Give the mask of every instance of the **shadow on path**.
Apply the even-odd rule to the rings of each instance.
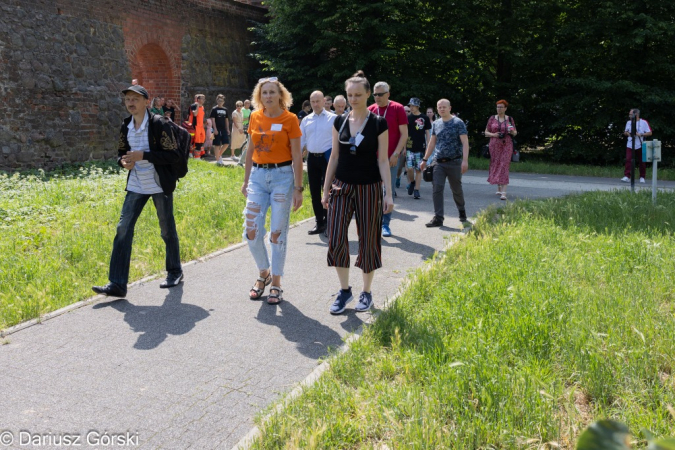
[[[265,301],[260,307],[256,319],[262,323],[272,326],[276,326],[287,340],[295,343],[299,352],[305,356],[316,360],[327,355],[330,349],[334,349],[342,345],[342,338],[336,331],[316,320],[306,316],[290,302],[284,300],[277,306],[268,305]],[[349,318],[341,325],[348,331],[356,331],[363,322],[353,311],[344,315]],[[329,314],[328,309],[325,314]]]
[[[170,335],[184,335],[193,329],[198,321],[205,319],[210,315],[205,309],[195,305],[181,303],[183,292],[183,283],[168,290],[163,304],[159,306],[137,306],[124,299],[96,304],[92,309],[98,309],[106,307],[111,307],[124,314],[124,319],[135,332],[140,334],[133,348],[141,350],[150,350],[158,347]]]
[[[402,250],[409,254],[419,254],[422,260],[425,260],[431,257],[437,249],[430,246],[423,244],[411,241],[395,234],[390,237],[382,239],[382,247],[394,247]]]

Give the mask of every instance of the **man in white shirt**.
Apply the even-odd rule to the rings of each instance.
[[[307,168],[309,185],[316,222],[315,227],[308,231],[309,236],[322,233],[326,230],[326,211],[321,203],[323,183],[332,147],[332,134],[334,122],[337,116],[324,108],[325,104],[325,99],[322,92],[314,91],[310,97],[310,102],[313,112],[303,119],[300,126],[302,132],[301,147],[307,154]]]
[[[652,130],[649,124],[646,120],[640,118],[640,110],[636,108],[629,110],[629,119],[626,124],[624,134],[627,138],[626,158],[624,176],[621,181],[630,183],[632,166],[631,162],[633,157],[632,144],[633,139],[631,135],[632,123],[632,119],[636,118],[636,135],[635,150],[636,148],[635,163],[639,167],[640,183],[645,183],[646,169],[646,165],[642,160],[642,145],[644,138],[652,135]]]
[[[151,114],[147,107],[149,95],[141,85],[133,85],[123,91],[125,105],[130,116],[125,119],[121,127],[118,145],[118,164],[128,171],[126,194],[120,218],[117,226],[109,268],[109,283],[103,286],[92,286],[93,291],[107,296],[122,297],[126,296],[135,224],[148,200],[152,199],[157,213],[162,237],[165,242],[167,279],[160,284],[160,288],[169,288],[179,285],[183,278],[180,256],[179,243],[173,211],[173,194],[177,180],[172,166],[182,158],[169,123]]]

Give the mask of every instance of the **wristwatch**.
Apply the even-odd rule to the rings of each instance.
[[[305,188],[303,187],[305,186],[294,186],[294,189],[300,192],[303,192]]]
[[[422,158],[422,161],[426,162],[429,160],[427,159]]]

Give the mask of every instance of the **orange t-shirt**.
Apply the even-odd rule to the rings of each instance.
[[[249,135],[254,151],[252,158],[254,163],[261,164],[265,164],[280,163],[292,160],[290,139],[299,138],[303,136],[296,116],[285,109],[278,117],[270,118],[264,115],[263,110],[257,110],[251,113],[249,124]]]
[[[205,114],[203,106],[199,106],[198,109],[195,131],[194,143],[201,144],[205,143],[206,137],[204,126],[204,116]],[[194,116],[192,111],[190,108],[190,114],[188,120],[191,123],[193,123]]]

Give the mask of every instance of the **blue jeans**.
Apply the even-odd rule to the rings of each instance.
[[[147,201],[152,198],[156,209],[161,231],[161,236],[166,245],[166,269],[169,274],[178,275],[182,272],[182,268],[180,259],[179,242],[173,212],[173,198],[172,194],[159,193],[150,195],[127,192],[114,239],[109,271],[109,280],[125,289],[128,282],[130,261],[135,225]]]
[[[390,168],[391,185],[393,190],[392,195],[392,201],[394,201],[395,185],[396,176],[397,174],[398,164],[395,166]],[[391,217],[392,213],[388,213],[383,215],[382,226],[389,226],[390,220],[391,222]],[[384,189],[384,193],[386,196],[386,186]],[[384,186],[384,181],[383,184]]]
[[[287,238],[293,194],[294,179],[293,168],[289,166],[268,169],[253,167],[249,179],[247,190],[247,203],[244,213],[245,220],[243,238],[248,242],[249,248],[259,270],[263,271],[271,268],[272,275],[283,276],[285,262]],[[264,240],[267,211],[271,207],[270,225],[271,231],[268,239],[271,247],[271,266]],[[248,232],[255,232],[253,239],[249,239]]]

